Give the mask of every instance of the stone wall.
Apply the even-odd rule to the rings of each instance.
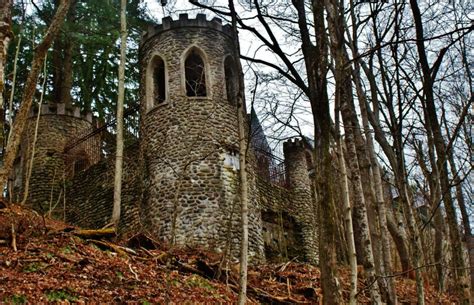
[[[74,174],[74,169],[78,170],[79,162],[83,169],[97,162],[100,158],[98,139],[90,139],[76,146],[74,150],[64,154],[64,148],[76,137],[93,129],[92,115],[82,115],[78,108],[66,109],[64,104],[51,105],[43,105],[39,122],[33,167],[30,182],[27,202],[40,211],[47,212],[50,205],[62,206],[63,188],[65,178]],[[31,113],[21,140],[19,156],[16,161],[13,182],[17,201],[22,201],[27,173],[31,158],[38,109],[33,109]]]
[[[174,21],[170,18],[164,18],[162,24],[150,29],[141,45],[140,65],[142,69],[141,92],[141,154],[144,166],[146,191],[142,206],[143,215],[148,228],[156,237],[168,242],[173,241],[179,245],[202,246],[221,251],[227,250],[229,239],[234,250],[238,249],[240,234],[240,209],[235,209],[240,205],[237,194],[238,186],[238,141],[237,108],[235,102],[227,99],[224,62],[227,56],[238,59],[235,41],[228,26],[223,26],[218,18],[208,22],[204,15],[198,15],[196,19],[189,19],[184,13],[179,19]],[[185,83],[184,62],[191,49],[203,57],[207,95],[203,97],[186,97]],[[149,71],[156,55],[165,63],[166,85],[166,100],[158,104],[153,104],[153,91],[149,88],[154,84],[149,78],[154,74]],[[251,217],[250,256],[263,257],[263,240],[261,236],[261,222],[255,200],[250,199]],[[254,180],[250,180],[249,189],[255,189]],[[232,82],[239,83],[236,77]]]
[[[265,238],[265,246],[267,250],[281,253],[274,253],[273,256],[280,256],[284,258],[285,254],[290,258],[297,256],[300,260],[304,260],[318,265],[319,260],[318,243],[317,209],[315,209],[311,193],[287,189],[268,182],[265,179],[257,178],[258,199],[263,216],[263,234]]]
[[[102,160],[98,163],[84,171],[78,173],[67,183],[66,192],[67,211],[66,218],[69,223],[80,226],[84,228],[100,228],[110,223],[113,205],[114,179],[115,157],[112,155],[107,158]],[[122,232],[131,231],[136,231],[140,229],[139,202],[141,193],[140,176],[137,154],[138,149],[138,145],[133,145],[125,150],[124,155],[122,184],[120,228]]]

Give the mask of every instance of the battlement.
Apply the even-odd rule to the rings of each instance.
[[[85,114],[81,113],[80,108],[75,106],[71,108],[67,108],[64,103],[60,103],[51,105],[45,104],[41,105],[41,115],[61,115],[74,117],[82,119],[87,121],[92,124],[95,119],[92,114],[89,112]],[[29,114],[29,117],[36,117],[38,111],[38,107],[32,107]]]
[[[297,138],[292,138],[294,139],[289,139],[289,140],[283,143],[283,150],[285,151],[302,148],[307,148],[308,145],[307,144],[303,139]]]
[[[233,38],[233,33],[232,28],[230,24],[223,25],[220,18],[215,17],[211,20],[207,20],[205,14],[197,14],[196,19],[190,19],[187,14],[180,14],[179,19],[175,20],[168,16],[162,19],[161,24],[154,25],[150,25],[147,30],[142,36],[142,43],[146,41],[152,37],[162,32],[172,29],[187,27],[203,28],[207,28],[219,31]]]

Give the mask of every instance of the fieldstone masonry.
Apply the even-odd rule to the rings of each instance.
[[[163,18],[162,24],[152,27],[143,35],[140,50],[141,85],[140,92],[140,137],[137,145],[126,148],[125,154],[121,228],[133,231],[144,230],[160,240],[178,245],[205,247],[220,252],[229,251],[234,257],[238,255],[240,236],[240,216],[237,107],[235,101],[237,78],[235,62],[239,57],[235,37],[229,25],[223,25],[218,17],[209,21],[201,13],[193,20],[183,13],[178,20]],[[286,175],[289,188],[277,186],[257,174],[255,151],[249,151],[249,224],[250,256],[255,261],[278,257],[297,257],[318,263],[317,208],[314,204],[309,173],[312,167],[310,147],[301,140],[290,141],[284,145]],[[41,117],[34,174],[32,178],[31,199],[32,204],[49,200],[53,189],[53,198],[64,190],[67,220],[85,227],[102,227],[111,217],[113,194],[113,157],[104,158],[99,162],[100,152],[82,154],[79,159],[87,161],[87,168],[77,172],[64,183],[55,178],[58,171],[66,171],[67,161],[75,156],[61,155],[68,137],[78,134],[81,128],[90,128],[92,123],[90,115],[85,118],[79,115],[67,116],[57,109],[56,113],[43,113]],[[18,163],[19,172],[23,173],[31,144],[32,126],[28,127]],[[189,83],[196,84],[196,75],[201,79],[200,89],[193,92],[189,90]],[[191,69],[186,64],[191,55],[198,59]],[[18,182],[20,189],[24,182]]]
[[[63,152],[65,147],[76,135],[91,129],[95,124],[90,113],[84,115],[80,113],[78,106],[68,110],[63,103],[48,105],[42,105],[38,129],[38,133],[29,189],[28,202],[38,209],[47,212],[50,205],[59,205],[62,186],[66,178],[70,177],[77,171],[98,162],[100,158],[99,145],[91,145],[91,141],[97,141],[92,139],[75,147],[65,159]],[[32,109],[20,144],[20,152],[15,164],[15,174],[12,179],[17,201],[22,201],[25,181],[31,157],[38,109]]]

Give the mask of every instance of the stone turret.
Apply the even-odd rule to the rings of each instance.
[[[301,139],[295,138],[283,143],[283,148],[285,160],[285,168],[287,183],[291,193],[291,197],[292,205],[295,210],[301,225],[301,234],[304,241],[303,244],[304,253],[307,260],[316,264],[319,262],[318,242],[318,208],[314,196],[311,179],[314,170],[311,152],[311,147],[305,139]]]
[[[143,36],[140,52],[140,64],[142,68],[141,87],[141,152],[145,169],[145,185],[142,215],[147,228],[158,238],[181,245],[201,246],[224,251],[229,240],[234,251],[238,249],[240,215],[238,191],[239,171],[237,111],[236,97],[239,83],[236,62],[239,58],[233,33],[229,25],[223,25],[218,17],[208,21],[205,15],[198,14],[196,19],[189,19],[187,14],[181,14],[178,20],[163,18],[162,24],[151,27]],[[260,228],[250,229],[250,251],[257,256],[262,256],[263,244]],[[251,226],[261,226],[260,216],[251,199]]]
[[[79,136],[92,130],[96,124],[91,113],[81,114],[79,107],[66,108],[64,103],[50,105],[42,105],[38,129],[33,168],[31,175],[28,198],[27,202],[35,208],[46,212],[50,204],[55,205],[63,194],[63,179],[71,177],[75,171],[82,170],[97,162],[100,157],[99,145],[90,145],[89,141],[75,147],[67,153],[65,153],[66,146]],[[22,200],[29,165],[32,151],[38,107],[31,110],[21,142],[19,155],[16,161],[13,182],[15,199]]]
[[[311,185],[310,175],[313,168],[312,164],[311,147],[302,139],[295,138],[294,140],[291,139],[283,143],[283,149],[285,160],[285,167],[287,182],[290,188],[295,189],[307,190],[310,191]]]

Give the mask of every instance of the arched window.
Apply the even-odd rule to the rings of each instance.
[[[226,91],[228,103],[229,102],[234,104],[237,96],[237,90],[238,86],[236,74],[235,69],[235,64],[233,58],[229,56],[225,59],[224,63]]]
[[[165,68],[165,64],[160,56],[155,55],[153,58],[151,67],[152,79],[153,96],[152,100],[153,102],[153,106],[160,104],[166,100],[166,85]]]
[[[197,51],[193,49],[187,56],[185,62],[185,71],[186,91],[186,95],[190,97],[204,97],[207,95],[206,88],[206,82],[204,61]]]

